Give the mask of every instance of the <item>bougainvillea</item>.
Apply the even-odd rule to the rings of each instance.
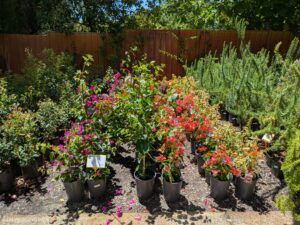
[[[109,168],[86,168],[86,163],[88,155],[93,154],[105,154],[108,161],[111,155],[115,153],[115,147],[111,143],[109,137],[104,133],[100,133],[95,129],[94,124],[92,120],[86,120],[78,123],[72,123],[70,129],[66,131],[64,135],[60,140],[64,143],[57,146],[53,146],[53,152],[52,156],[54,159],[53,164],[53,168],[57,173],[57,178],[67,182],[71,182],[76,180],[97,179],[103,178],[109,175]]]

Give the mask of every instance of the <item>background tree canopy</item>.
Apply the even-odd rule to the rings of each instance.
[[[261,29],[300,31],[300,0],[186,0],[1,0],[0,11],[0,33],[41,33],[49,31],[68,32],[84,31],[99,32],[111,32],[118,31],[123,28],[148,28],[171,29],[228,29],[232,27],[231,22],[233,18],[243,19],[247,21],[249,29],[261,30]]]

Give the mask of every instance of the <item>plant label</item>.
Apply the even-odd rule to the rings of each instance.
[[[269,143],[269,145],[272,141],[274,137],[274,134],[266,134],[262,137],[262,141],[266,143]]]
[[[105,168],[106,164],[106,155],[88,155],[87,162],[87,168]]]

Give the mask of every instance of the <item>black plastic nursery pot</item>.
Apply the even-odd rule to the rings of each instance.
[[[266,164],[270,167],[271,167],[273,158],[268,152],[265,152],[264,154],[265,156]]]
[[[68,197],[68,201],[71,202],[77,202],[81,201],[84,197],[84,184],[79,179],[78,181],[70,182],[64,182],[64,186]]]
[[[192,137],[191,142],[191,154],[195,155],[196,150],[197,146],[197,143],[196,142]]]
[[[237,117],[235,115],[229,114],[228,121],[234,125],[232,126],[239,126],[239,122]]]
[[[34,179],[38,177],[39,177],[38,166],[37,162],[36,161],[34,162],[30,165],[25,167],[21,167],[22,174],[25,180],[26,179]]]
[[[271,169],[271,173],[276,177],[280,179],[282,179],[284,178],[283,173],[281,169],[281,167],[283,160],[284,156],[279,152],[280,153],[266,152],[265,153],[265,159],[267,164],[270,168]]]
[[[138,175],[137,170],[134,174],[134,176],[136,183],[137,197],[138,195],[139,199],[144,200],[148,199],[152,194],[153,192],[153,190],[156,174],[154,171],[150,179],[146,179],[146,180],[140,178]]]
[[[4,192],[8,192],[9,191],[13,188],[14,184],[14,174],[11,168],[9,168],[0,172],[0,193]]]
[[[274,160],[272,160],[271,167],[271,173],[276,177],[280,179],[283,179],[284,177],[283,173],[281,169],[282,162]]]
[[[207,184],[210,185],[211,173],[206,171],[205,172],[205,179]]]
[[[92,180],[90,180],[87,181],[87,184],[89,193],[89,197],[92,199],[97,199],[99,198],[105,193],[106,189],[106,178],[102,179]]]
[[[227,197],[227,193],[229,188],[230,182],[231,181],[221,181],[216,178],[213,176],[212,175],[210,179],[211,195],[212,197],[217,200],[222,200]]]
[[[177,182],[173,183],[171,183],[163,179],[163,191],[164,197],[167,202],[174,202],[178,200],[180,196],[180,193],[182,185],[182,181]]]
[[[198,173],[201,175],[204,175],[205,171],[204,173],[203,165],[205,164],[205,160],[203,159],[202,154],[200,154],[197,150],[196,152],[196,156],[198,169]]]
[[[254,177],[251,182],[246,182],[244,177],[237,177],[236,180],[236,196],[241,199],[244,200],[248,200],[252,197],[255,190],[256,184],[258,179],[256,175],[255,179]]]

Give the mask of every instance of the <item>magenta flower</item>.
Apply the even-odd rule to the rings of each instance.
[[[89,108],[93,107],[92,106],[92,102],[90,100],[86,100],[85,105]]]
[[[117,205],[116,208],[116,214],[118,218],[122,217],[122,212],[123,214],[122,210],[122,206],[121,205]]]
[[[112,138],[110,141],[110,145],[114,145],[115,143],[115,142]]]
[[[95,89],[95,88],[92,84],[90,87],[91,92],[92,91],[96,90]]]
[[[130,205],[134,205],[135,204],[135,200],[132,198],[129,202]]]
[[[112,204],[112,200],[110,200],[107,202],[107,206],[111,206]]]
[[[84,126],[81,124],[79,124],[78,127],[78,134],[82,134],[84,131]]]
[[[84,140],[90,140],[91,139],[91,135],[90,134],[86,134],[84,137]]]
[[[109,225],[111,222],[112,221],[108,219],[105,221],[105,225]]]
[[[115,191],[115,195],[122,195],[123,194],[123,190],[120,188]]]
[[[141,221],[142,217],[140,214],[137,214],[137,216],[136,214],[134,218],[136,219],[134,220]]]
[[[84,155],[88,155],[89,154],[89,150],[86,148],[82,150],[82,154]]]
[[[107,207],[105,206],[104,205],[101,209],[102,213],[106,213],[107,211]]]
[[[98,99],[97,94],[96,96],[95,94],[91,96],[91,98],[93,101],[97,101]]]

